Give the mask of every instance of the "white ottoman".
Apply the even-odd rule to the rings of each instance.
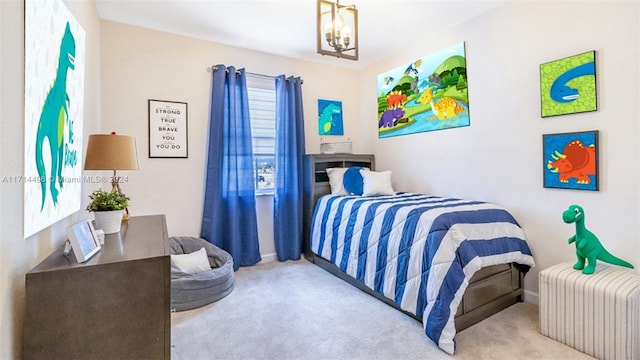
[[[539,273],[539,303],[540,331],[544,335],[600,359],[640,359],[640,276],[633,270],[607,264],[599,261],[595,275],[586,275],[572,268],[573,263],[564,263],[550,267]]]

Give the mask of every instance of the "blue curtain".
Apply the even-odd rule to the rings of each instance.
[[[254,265],[261,260],[259,247],[255,201],[252,143],[245,70],[221,65],[213,67],[209,124],[209,143],[201,237],[230,253],[233,258],[235,271],[240,266]]]
[[[276,140],[275,163],[276,174],[274,204],[274,241],[278,261],[299,260],[302,252],[303,230],[303,171],[303,163],[305,150],[304,137],[304,121],[302,101],[301,79],[292,77],[286,78],[282,75],[276,78]]]

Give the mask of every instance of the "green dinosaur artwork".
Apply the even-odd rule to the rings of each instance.
[[[64,0],[47,0],[43,1],[24,1],[24,140],[23,144],[24,160],[24,175],[18,181],[23,183],[23,235],[27,238],[80,210],[82,202],[84,184],[92,179],[83,175],[82,162],[85,92],[85,54],[86,32],[66,6]]]
[[[47,95],[41,111],[36,137],[35,150],[35,160],[41,188],[41,212],[44,207],[47,193],[47,181],[49,185],[50,195],[54,205],[58,203],[58,195],[63,186],[62,168],[64,163],[65,149],[69,147],[65,143],[65,123],[68,127],[69,135],[73,134],[73,123],[69,118],[68,106],[70,101],[66,86],[68,69],[74,70],[76,47],[74,37],[67,21],[65,31],[62,37],[55,80]],[[50,173],[47,177],[43,155],[43,146],[45,137],[48,141],[51,159]],[[72,141],[73,137],[68,137]]]
[[[318,127],[320,135],[344,135],[342,108],[342,102],[338,101],[318,99]]]
[[[569,244],[576,242],[576,249],[577,261],[573,268],[577,270],[582,270],[582,274],[594,274],[596,266],[596,260],[600,260],[612,264],[626,267],[634,269],[633,265],[609,253],[600,242],[596,235],[589,231],[584,225],[585,215],[583,208],[577,205],[571,205],[562,215],[563,221],[568,224],[575,223],[576,230],[576,234],[568,239]],[[587,266],[585,268],[585,262],[587,262]]]

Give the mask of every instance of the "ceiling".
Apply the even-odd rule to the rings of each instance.
[[[493,1],[465,1],[449,0],[442,1],[420,0],[342,0],[343,5],[355,4],[358,10],[359,34],[359,60],[355,61],[316,54],[316,0],[95,0],[100,19],[113,21],[263,52],[350,68],[364,68],[406,48],[424,32],[445,31],[509,0]]]

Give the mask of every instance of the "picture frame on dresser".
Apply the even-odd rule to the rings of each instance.
[[[78,263],[84,263],[101,250],[101,246],[92,223],[90,220],[86,219],[68,227],[67,232],[72,249]]]

